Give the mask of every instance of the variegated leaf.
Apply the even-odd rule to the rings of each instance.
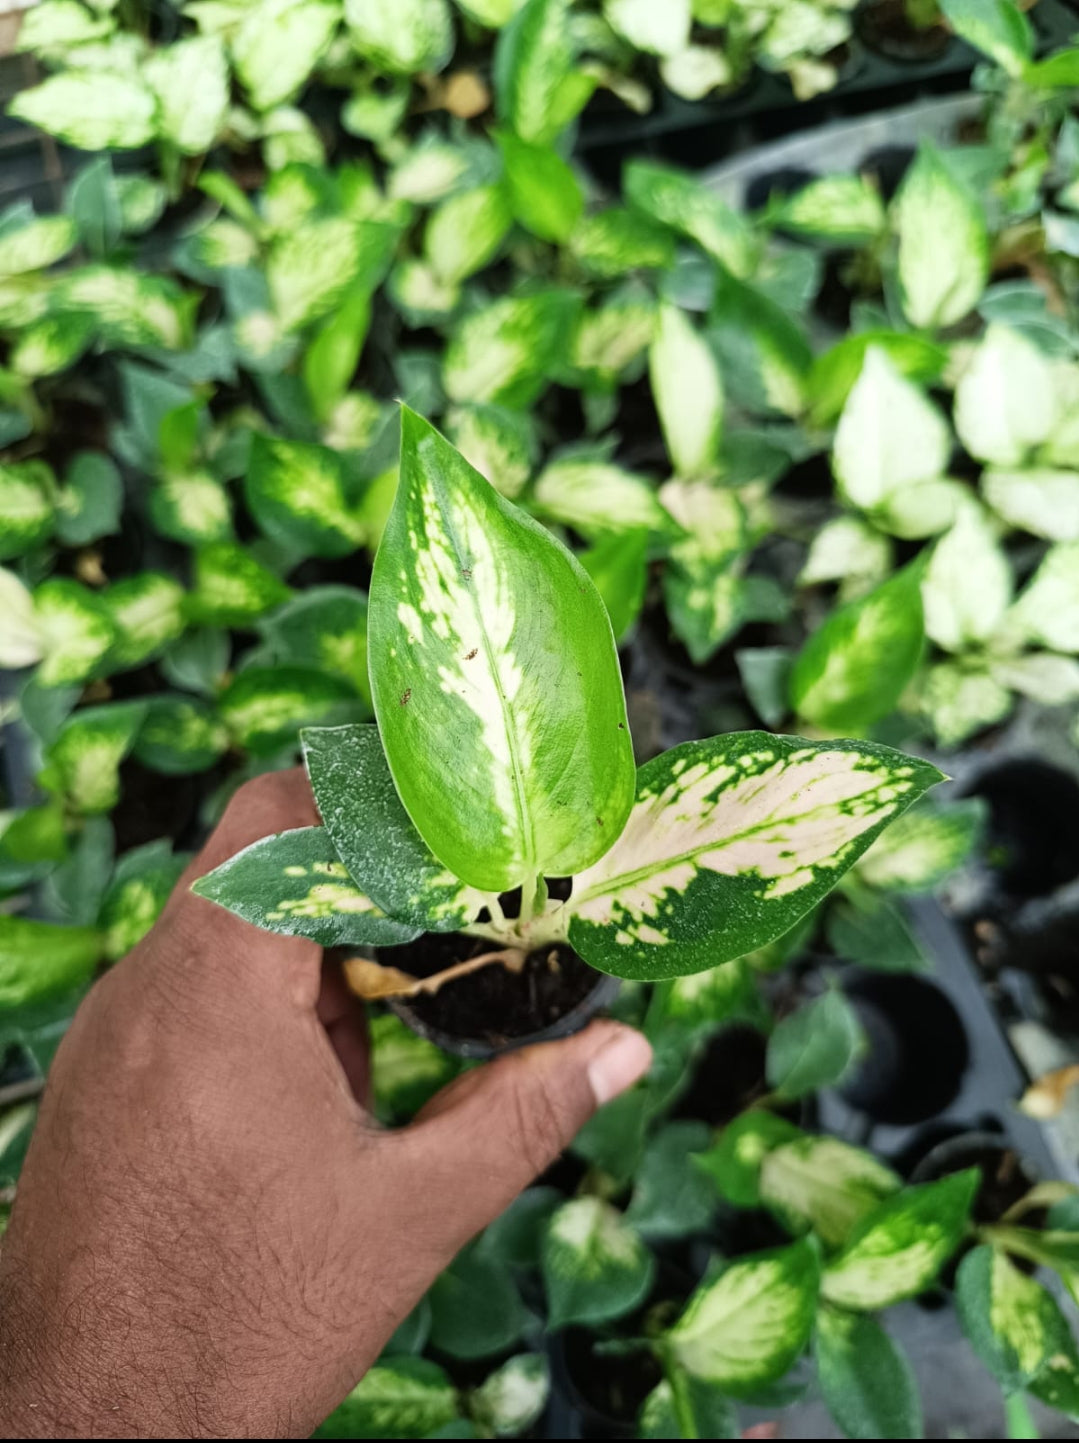
[[[951,450],[951,438],[946,421],[917,385],[903,377],[884,349],[869,347],[862,369],[845,403],[834,442],[832,465],[841,492],[852,504],[869,511],[884,503],[890,494],[916,483],[940,477],[946,470]]]
[[[240,545],[229,541],[221,541],[202,546],[195,554],[195,584],[187,605],[188,615],[194,620],[207,625],[241,627],[257,619],[273,608],[288,600],[292,594],[288,586]]]
[[[230,44],[237,74],[256,110],[267,111],[291,99],[304,85],[329,45],[340,19],[340,8],[328,0],[257,0],[247,7],[238,30]]]
[[[996,682],[1048,706],[1062,706],[1079,699],[1079,659],[1046,652],[1034,652],[1022,656],[993,659],[990,664],[990,674]]]
[[[515,408],[528,407],[550,381],[552,371],[568,354],[578,311],[578,298],[570,291],[547,289],[529,295],[504,297],[466,316],[453,332],[443,358],[443,381],[448,396],[456,402],[489,402]]]
[[[325,829],[352,876],[389,916],[427,931],[458,931],[474,920],[487,898],[458,879],[437,861],[412,823],[397,794],[376,725],[362,724],[333,728],[307,728],[302,735],[303,755]]]
[[[965,862],[978,840],[984,820],[984,804],[976,797],[938,807],[924,803],[910,810],[883,834],[858,864],[858,875],[873,887],[891,891],[914,893],[933,890]]]
[[[692,1376],[712,1382],[734,1397],[750,1394],[784,1375],[800,1355],[808,1342],[816,1312],[820,1274],[818,1255],[810,1242],[804,1240],[778,1250],[752,1254],[731,1265],[714,1281],[703,1283],[692,1297],[682,1317],[666,1337],[666,1344],[674,1360]]]
[[[495,53],[494,72],[496,103],[499,118],[521,139],[534,144],[550,144],[587,103],[596,82],[578,63],[570,18],[571,0],[527,0],[499,34]]]
[[[660,305],[656,332],[648,354],[652,390],[672,466],[678,475],[689,478],[710,476],[717,468],[723,423],[724,391],[719,366],[705,338],[698,333],[683,311],[670,304]]]
[[[674,239],[668,228],[632,211],[616,207],[610,207],[582,219],[570,240],[570,247],[577,260],[591,272],[601,277],[621,278],[634,269],[667,269],[673,264],[675,256]]]
[[[957,182],[936,148],[924,141],[894,203],[899,235],[898,275],[905,314],[916,328],[931,328],[951,325],[963,319],[980,299],[988,277],[990,247],[985,217],[978,199]]]
[[[389,266],[397,233],[395,226],[372,220],[356,221],[344,216],[317,216],[306,219],[274,240],[265,271],[276,314],[285,330],[296,330],[326,316],[356,284],[365,283],[373,290]]]
[[[193,883],[192,890],[254,925],[283,935],[305,937],[324,946],[384,946],[407,942],[419,935],[419,929],[390,920],[352,880],[324,827],[307,827],[275,834],[254,843]]]
[[[1064,653],[1079,653],[1079,542],[1054,544],[1047,552],[1033,577],[1015,603],[1010,616],[1021,635],[1052,650]]]
[[[786,310],[763,290],[721,273],[709,319],[709,338],[717,349],[733,400],[750,412],[775,413],[795,418],[805,410],[812,352],[803,332]]]
[[[534,421],[528,414],[483,404],[454,406],[445,417],[446,434],[470,465],[488,479],[503,496],[513,500],[522,492],[531,474],[538,444]]]
[[[58,309],[90,317],[104,339],[119,346],[155,346],[180,351],[189,344],[194,304],[199,297],[183,292],[171,278],[112,266],[96,265],[65,272],[56,285],[55,298]]]
[[[971,455],[998,467],[1022,467],[1032,449],[1049,439],[1060,416],[1060,403],[1051,361],[1030,340],[1001,324],[991,324],[958,382],[955,397],[955,424],[961,440]]]
[[[65,721],[46,753],[48,785],[52,788],[52,778],[75,810],[88,815],[112,811],[119,799],[119,767],[134,745],[147,710],[143,702],[118,702],[80,709]]]
[[[655,5],[652,0],[603,0],[603,14],[611,28],[637,50],[661,56],[672,56],[685,49],[689,41],[691,21],[691,0],[673,0],[660,6]]]
[[[654,1260],[642,1241],[611,1204],[596,1196],[583,1196],[566,1203],[551,1216],[542,1243],[542,1269],[548,1302],[548,1327],[557,1330],[571,1324],[595,1324],[624,1315],[642,1302],[649,1292],[654,1274]]]
[[[835,581],[847,583],[846,590],[865,591],[884,578],[891,570],[892,548],[888,538],[857,516],[845,515],[828,522],[815,534],[798,580],[803,586]]]
[[[103,952],[110,961],[118,960],[138,944],[156,922],[188,860],[186,855],[173,853],[169,841],[159,840],[125,853],[118,863],[101,902],[97,924],[103,935]]]
[[[95,928],[87,926],[65,926],[0,913],[0,1008],[7,1012],[86,985],[103,955],[102,936]]]
[[[907,1188],[882,1203],[860,1222],[840,1253],[826,1266],[822,1280],[822,1294],[833,1303],[859,1311],[874,1311],[916,1294],[928,1287],[962,1240],[967,1227],[970,1210],[981,1180],[977,1169],[969,1169],[938,1181]]]
[[[10,114],[55,136],[71,146],[86,151],[136,149],[152,140],[155,134],[157,115],[156,99],[152,90],[136,77],[112,73],[104,83],[100,74],[88,68],[65,70],[50,76],[42,83],[17,95],[8,108]]]
[[[993,526],[979,505],[969,502],[964,505],[951,529],[936,545],[925,573],[922,588],[926,634],[944,649],[955,652],[988,641],[997,631],[1012,600],[1013,580],[1010,564],[995,534]]]
[[[220,714],[234,739],[256,756],[271,756],[283,749],[298,747],[298,732],[305,726],[332,725],[358,720],[366,710],[350,683],[341,677],[301,666],[264,667],[253,665],[239,672],[219,698]]]
[[[442,202],[430,215],[424,235],[424,254],[433,271],[445,284],[456,285],[488,264],[497,253],[510,228],[513,219],[506,190],[500,185],[487,185],[464,191]]]
[[[582,312],[573,338],[572,361],[576,369],[606,385],[616,380],[629,368],[633,369],[654,338],[657,314],[655,304],[635,287],[626,287],[596,307]]]
[[[228,749],[229,732],[211,706],[201,699],[175,695],[149,698],[147,716],[142,726],[134,749],[136,757],[144,766],[167,775],[185,775],[205,771]]]
[[[56,374],[71,365],[85,352],[93,337],[94,326],[90,316],[66,315],[42,317],[21,332],[11,351],[9,361],[11,368],[22,376],[34,377]]]
[[[628,203],[637,210],[688,237],[736,276],[743,277],[750,273],[756,261],[758,243],[747,220],[715,192],[683,172],[647,160],[632,160],[626,167],[622,181]]]
[[[1019,5],[1006,0],[941,0],[940,7],[951,28],[969,44],[990,57],[1002,69],[1015,78],[1020,76],[1032,59],[1034,44],[1034,32],[1031,23]]]
[[[760,1179],[764,1161],[775,1148],[803,1137],[798,1128],[784,1118],[763,1109],[754,1108],[744,1112],[723,1128],[716,1142],[708,1151],[698,1154],[695,1160],[698,1167],[711,1178],[722,1197],[738,1208],[757,1208],[761,1206]]]
[[[300,441],[253,435],[245,481],[245,495],[249,509],[264,532],[282,545],[321,557],[340,557],[359,549],[366,537],[366,528],[349,498],[347,470],[339,453],[327,447]]]
[[[73,580],[61,577],[48,579],[34,593],[34,620],[42,655],[42,663],[36,675],[37,682],[44,686],[72,685],[87,680],[101,665],[116,641],[117,631],[105,600]],[[5,626],[9,618],[5,612]]]
[[[42,461],[31,460],[12,464],[0,464],[0,559],[22,556],[49,536],[54,527],[54,498],[56,491],[56,479],[50,467]]]
[[[874,523],[882,530],[902,540],[915,540],[938,535],[949,529],[970,497],[969,487],[958,481],[947,477],[919,482],[891,491],[873,513]]]
[[[809,183],[776,207],[775,218],[784,230],[834,243],[856,245],[872,241],[884,232],[886,217],[879,191],[866,176],[851,174],[837,174],[822,177]]]
[[[473,1416],[496,1437],[518,1437],[536,1423],[546,1406],[550,1391],[550,1367],[545,1353],[521,1353],[511,1358],[486,1378],[483,1384],[471,1394],[469,1405]]]
[[[715,89],[728,86],[735,77],[733,67],[724,52],[719,47],[690,44],[678,53],[660,58],[659,69],[663,83],[675,94],[686,100],[699,101]]]
[[[981,483],[984,498],[991,509],[1012,526],[1052,541],[1067,542],[1079,541],[1079,472],[1034,468],[1026,470],[987,469]]]
[[[885,1198],[900,1189],[900,1179],[869,1153],[832,1137],[807,1137],[787,1142],[767,1153],[760,1167],[760,1196],[763,1203],[777,1213],[796,1233],[810,1228],[829,1249],[844,1245],[856,1224]]]
[[[192,38],[156,48],[144,71],[145,78],[156,96],[158,105],[157,133],[184,154],[202,155],[211,150],[226,122],[230,103],[228,62],[224,45],[219,37],[206,35]]]
[[[674,531],[670,514],[665,510],[653,485],[647,478],[628,471],[609,461],[568,458],[549,463],[537,479],[533,494],[538,511],[571,527],[586,538],[642,530],[662,533]]]
[[[446,63],[453,47],[453,27],[448,0],[345,0],[345,15],[355,49],[380,69],[407,76],[422,72],[438,72]]]
[[[483,889],[500,892],[541,874],[566,875],[596,860],[620,832],[632,802],[633,768],[621,681],[609,622],[594,586],[578,563],[547,531],[512,507],[428,424],[407,409],[402,412],[402,459],[399,492],[374,565],[370,599],[369,641],[374,704],[391,771],[406,808],[433,853],[458,876]]]
[[[786,932],[828,892],[889,822],[942,777],[933,766],[872,743],[813,743],[756,731],[682,744],[645,765],[638,773],[637,797],[625,829],[607,855],[575,878],[569,909],[569,940],[592,965],[617,975],[653,979],[700,971],[750,952]]]
[[[259,627],[267,653],[274,661],[296,665],[316,665],[320,670],[344,677],[369,704],[370,696],[367,657],[367,595],[352,587],[330,585],[309,588],[261,620]]]
[[[831,730],[863,730],[892,712],[919,665],[924,647],[924,620],[921,594],[922,564],[918,559],[864,596],[839,607],[809,638],[796,659],[790,678],[790,700],[797,713],[816,725]]]
[[[76,226],[68,216],[57,216],[30,217],[25,225],[8,226],[0,236],[0,276],[7,277],[47,268],[68,254],[77,242]]]
[[[949,747],[957,746],[981,729],[998,723],[1007,717],[1012,707],[1010,690],[992,675],[984,661],[976,660],[969,665],[961,662],[941,663],[930,668],[922,685],[921,706],[940,744]]]
[[[0,668],[18,668],[34,665],[41,657],[46,644],[35,611],[34,600],[29,590],[13,571],[0,567]]]
[[[451,1428],[461,1413],[457,1388],[443,1369],[427,1359],[411,1357],[385,1357],[368,1370],[359,1383],[313,1435],[319,1439],[413,1439],[437,1436],[441,1430]]]
[[[912,381],[930,383],[939,378],[949,358],[948,349],[917,333],[875,327],[848,335],[814,360],[808,382],[812,421],[817,425],[830,425],[839,414],[863,368],[867,350],[875,347],[885,352],[901,375]]]

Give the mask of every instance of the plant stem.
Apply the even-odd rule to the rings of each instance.
[[[679,1436],[684,1439],[699,1439],[699,1435],[688,1390],[686,1373],[665,1352],[662,1356],[664,1373],[671,1390],[673,1408],[679,1431]]]
[[[1020,1392],[1004,1396],[1004,1403],[1007,1432],[1007,1437],[1011,1439],[1039,1439],[1041,1435],[1029,1409],[1025,1395]]]

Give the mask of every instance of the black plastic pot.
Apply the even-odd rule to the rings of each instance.
[[[1013,897],[1044,897],[1079,877],[1079,783],[1075,775],[1034,756],[1007,758],[981,769],[962,789],[964,794],[983,798],[989,813],[985,852],[1003,891]]]
[[[973,1220],[978,1224],[989,1225],[1000,1221],[1004,1214],[1027,1193],[1039,1179],[1039,1172],[1029,1158],[1022,1155],[1000,1133],[985,1131],[966,1131],[933,1144],[911,1170],[909,1179],[915,1183],[931,1182],[971,1167],[979,1167],[983,1180],[972,1209]]]

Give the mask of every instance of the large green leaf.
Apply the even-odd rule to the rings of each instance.
[[[782,1249],[750,1255],[729,1266],[715,1281],[703,1283],[690,1300],[685,1313],[664,1340],[674,1360],[692,1376],[712,1382],[733,1396],[748,1395],[783,1376],[801,1354],[809,1338],[817,1308],[820,1268],[816,1249],[805,1239]]]
[[[632,802],[632,757],[616,651],[602,600],[578,562],[539,525],[515,510],[428,424],[407,409],[402,415],[402,463],[398,495],[375,562],[370,599],[369,639],[373,700],[391,771],[406,808],[433,853],[458,876],[496,893],[542,874],[564,876],[596,860],[620,832]]]
[[[157,104],[153,91],[137,77],[113,73],[106,78],[92,70],[69,69],[54,74],[38,85],[17,95],[9,107],[9,113],[81,150],[112,150],[135,149],[153,140],[157,122]]]
[[[926,328],[949,326],[963,319],[977,304],[988,278],[990,246],[985,217],[977,199],[956,180],[936,148],[925,141],[906,176],[894,206],[899,235],[898,273],[904,312],[915,327]]]
[[[85,451],[76,454],[65,472],[64,483],[57,500],[56,533],[65,546],[83,546],[104,536],[118,533],[123,503],[123,482],[115,463],[106,455],[97,452]]]
[[[779,1214],[796,1232],[811,1228],[828,1248],[843,1246],[858,1221],[901,1186],[899,1178],[867,1152],[833,1137],[813,1136],[790,1140],[767,1152],[760,1167],[760,1200]]]
[[[313,1435],[321,1439],[412,1439],[430,1437],[454,1421],[460,1415],[457,1390],[444,1370],[434,1363],[422,1358],[395,1357],[384,1359],[369,1369],[360,1382]]]
[[[941,778],[933,766],[872,743],[818,743],[748,731],[680,745],[641,767],[631,818],[611,850],[589,870],[576,877],[569,906],[569,940],[592,965],[617,975],[653,979],[700,971],[752,951],[789,931],[834,885],[888,823]]]
[[[427,931],[456,931],[474,920],[485,899],[482,894],[467,886],[438,862],[411,821],[397,793],[376,726],[363,724],[332,728],[307,728],[302,735],[304,757],[318,807],[329,835],[352,876],[388,915]]]
[[[499,117],[522,141],[548,145],[576,117],[591,95],[596,81],[577,64],[570,14],[572,0],[527,0],[503,29],[497,41],[494,64],[496,104]]]
[[[907,1360],[876,1320],[825,1306],[818,1314],[815,1351],[819,1384],[831,1414],[846,1437],[857,1439],[919,1439],[924,1436],[922,1413],[916,1378]]]
[[[826,1266],[822,1282],[823,1295],[833,1303],[859,1311],[874,1311],[923,1291],[933,1280],[964,1237],[972,1204],[981,1180],[977,1169],[969,1169],[934,1182],[904,1189],[864,1217],[839,1255]]]
[[[926,634],[944,649],[955,652],[988,641],[998,630],[1011,601],[1013,585],[1011,567],[987,516],[978,505],[967,501],[961,509],[954,525],[937,543],[925,572],[922,590]]]
[[[245,495],[249,509],[266,534],[283,545],[323,557],[343,557],[363,545],[367,529],[349,500],[345,467],[340,454],[328,447],[300,441],[277,439],[258,433],[253,436],[245,482]]]
[[[192,890],[257,926],[284,935],[306,937],[324,946],[392,945],[412,940],[420,931],[391,920],[355,885],[324,827],[308,827],[280,833],[255,842],[194,883]]]
[[[380,69],[407,76],[422,72],[437,72],[447,63],[453,46],[453,25],[448,0],[345,0],[345,15],[355,49]]]
[[[809,637],[796,659],[790,678],[790,700],[797,713],[821,728],[861,731],[892,712],[918,667],[924,647],[924,626],[921,590],[923,566],[917,559],[864,597],[840,607]]]
[[[766,1070],[769,1083],[780,1098],[794,1099],[839,1082],[865,1043],[856,1014],[841,992],[833,989],[788,1015],[776,1026],[769,1039]]]
[[[103,954],[102,937],[95,928],[83,926],[63,926],[0,913],[0,1009],[14,1009],[75,988],[88,982]]]
[[[724,391],[719,367],[706,339],[698,333],[683,311],[669,303],[660,307],[658,323],[649,354],[651,386],[671,462],[677,475],[690,478],[708,476],[716,471],[723,426]]]
[[[571,1324],[595,1324],[619,1317],[640,1305],[649,1293],[654,1274],[654,1260],[636,1232],[624,1222],[614,1206],[595,1196],[583,1196],[562,1205],[549,1220],[542,1247],[542,1269],[548,1302],[548,1326],[555,1330]]]
[[[230,103],[228,63],[224,45],[217,35],[204,35],[157,47],[145,69],[145,78],[156,96],[158,105],[157,132],[185,155],[203,155],[212,148],[226,122]]]

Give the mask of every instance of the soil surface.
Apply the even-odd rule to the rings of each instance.
[[[937,58],[946,50],[952,37],[950,32],[941,24],[917,27],[907,17],[904,0],[876,0],[859,14],[858,33],[866,46],[889,59],[912,62],[926,61]]]
[[[549,1028],[579,1005],[603,978],[566,945],[544,947],[529,955],[521,972],[515,973],[496,963],[443,986],[437,994],[408,1000],[407,1008],[420,1022],[457,1037],[482,1041],[494,1047]],[[456,933],[428,934],[412,943],[380,952],[380,960],[416,977],[426,977],[498,947],[488,940]]]

